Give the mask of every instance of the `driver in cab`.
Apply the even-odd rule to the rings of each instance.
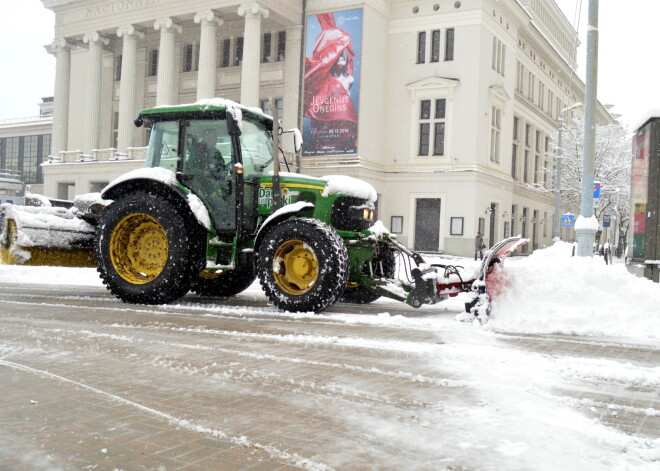
[[[193,137],[191,144],[191,163],[189,173],[205,173],[214,177],[227,176],[227,170],[225,162],[221,153],[216,146],[220,130],[214,127],[210,127],[203,130],[201,134],[201,139]]]

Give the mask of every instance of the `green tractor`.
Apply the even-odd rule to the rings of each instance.
[[[30,253],[40,253],[39,260],[68,260],[67,250],[89,251],[105,286],[117,297],[128,303],[158,304],[173,302],[190,291],[209,296],[233,296],[247,289],[258,276],[267,298],[280,310],[321,312],[339,300],[368,304],[383,294],[419,307],[471,289],[473,277],[464,277],[453,267],[426,266],[422,258],[403,247],[374,218],[376,193],[369,183],[343,176],[318,178],[279,171],[279,127],[273,133],[273,119],[259,111],[227,100],[215,99],[184,105],[151,108],[140,112],[135,124],[151,130],[145,168],[131,171],[110,183],[101,194],[101,201],[75,208],[73,217],[59,208],[49,231],[49,240],[59,239],[58,245],[40,241],[39,224],[32,224],[35,211],[24,213],[17,207],[0,207],[2,256],[5,263],[29,263]],[[418,268],[408,270],[409,282],[394,279],[397,253],[414,261]],[[297,129],[294,133],[296,152],[302,143]],[[52,238],[60,230],[64,236]]]

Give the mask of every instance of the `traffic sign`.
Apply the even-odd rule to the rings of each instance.
[[[610,227],[611,223],[611,215],[603,215],[603,227]]]
[[[571,214],[563,214],[561,218],[561,225],[564,226],[574,226],[575,222],[575,216]]]
[[[601,188],[601,182],[594,182],[593,193],[593,197],[597,199],[598,198],[600,198]]]

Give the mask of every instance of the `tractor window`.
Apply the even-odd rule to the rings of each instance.
[[[179,131],[179,121],[163,121],[154,123],[151,131],[146,164],[147,167],[161,167],[175,172],[177,168]]]
[[[218,176],[222,174],[226,175],[231,172],[232,152],[231,141],[227,131],[227,125],[225,120],[192,120],[186,128],[185,141],[185,149],[184,172],[193,175],[209,175]]]
[[[245,178],[251,181],[273,170],[273,156],[274,156],[272,135],[271,131],[267,129],[265,124],[256,120],[252,120],[244,115],[242,123],[241,146],[242,155]]]

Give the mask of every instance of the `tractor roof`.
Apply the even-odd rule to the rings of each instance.
[[[203,99],[191,104],[171,105],[163,105],[152,108],[144,109],[139,112],[139,116],[150,117],[155,115],[182,114],[196,114],[203,115],[207,113],[220,112],[230,109],[237,109],[244,113],[250,114],[260,120],[268,121],[272,121],[272,117],[263,113],[260,108],[248,107],[242,105],[236,102],[222,98],[214,98],[210,99]]]

